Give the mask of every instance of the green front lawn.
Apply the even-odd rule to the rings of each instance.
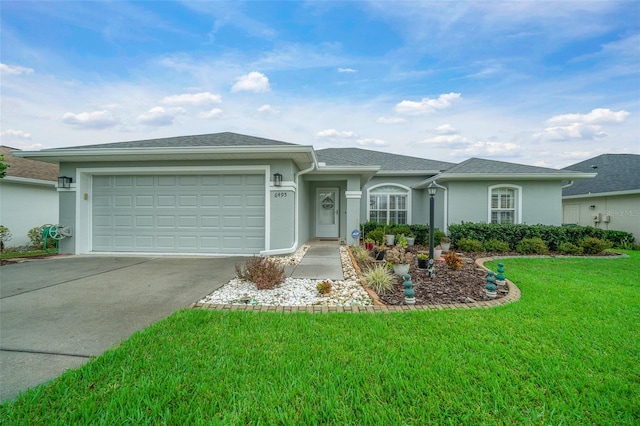
[[[640,420],[640,252],[629,252],[630,259],[504,259],[507,276],[523,290],[520,302],[492,309],[432,311],[390,314],[290,314],[183,310],[141,332],[77,370],[68,372],[48,385],[39,387],[0,408],[0,424],[137,424],[141,423],[168,424],[390,424],[638,424]]]

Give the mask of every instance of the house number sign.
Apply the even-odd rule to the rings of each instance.
[[[286,198],[288,196],[287,192],[274,192],[274,198]]]

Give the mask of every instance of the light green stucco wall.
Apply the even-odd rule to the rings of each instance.
[[[465,222],[487,223],[489,208],[489,187],[496,185],[507,184],[521,186],[522,208],[522,223],[533,224],[560,225],[562,221],[561,183],[557,181],[544,181],[540,182],[532,181],[478,181],[474,182],[466,181],[450,182],[445,184],[449,189],[449,224],[455,224]]]

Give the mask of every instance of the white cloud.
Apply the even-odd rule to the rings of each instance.
[[[31,139],[31,134],[18,130],[8,129],[8,130],[0,132],[0,138],[4,141],[22,141]]]
[[[249,91],[257,93],[268,92],[270,89],[269,79],[263,74],[259,72],[254,71],[246,75],[239,77],[236,82],[232,87],[232,92],[245,91]]]
[[[381,139],[367,138],[357,139],[357,143],[362,146],[388,146],[387,142]]]
[[[357,73],[358,71],[358,70],[350,68],[339,68],[336,70],[340,73]]]
[[[137,117],[137,121],[142,124],[154,126],[165,126],[172,125],[176,116],[162,107],[154,107],[145,113],[141,114]]]
[[[218,108],[214,108],[214,109],[205,112],[201,112],[199,115],[200,118],[210,119],[211,118],[216,118],[222,115],[223,114],[223,110]]]
[[[462,98],[460,93],[449,93],[447,94],[441,94],[437,99],[425,98],[418,102],[406,100],[404,100],[395,106],[395,111],[400,114],[417,115],[422,115],[434,113],[434,112],[451,107],[453,102],[461,100]]]
[[[465,147],[471,142],[467,138],[457,134],[443,134],[441,135],[435,136],[425,139],[419,143],[422,143],[432,145],[437,145],[450,148],[458,148]]]
[[[105,129],[117,125],[118,121],[112,116],[111,112],[104,110],[99,111],[85,112],[76,114],[69,112],[65,113],[62,117],[62,122],[79,128],[94,129]]]
[[[457,134],[459,132],[450,124],[446,124],[439,126],[435,129],[438,134],[445,135]]]
[[[353,138],[358,137],[356,133],[352,131],[338,131],[334,129],[326,129],[318,132],[314,135],[318,138]]]
[[[541,139],[553,141],[572,140],[578,140],[583,139],[590,140],[607,137],[607,133],[603,131],[602,126],[596,125],[589,125],[581,123],[573,123],[566,126],[561,126],[547,127],[541,132],[534,134],[534,139],[538,140]]]
[[[162,103],[169,105],[197,105],[210,104],[214,103],[217,104],[222,102],[221,96],[217,94],[213,94],[209,92],[201,92],[203,93],[183,94],[168,96],[162,99]]]
[[[399,117],[380,117],[376,120],[378,123],[385,124],[398,124],[405,123],[406,119]]]
[[[278,114],[280,111],[276,108],[275,108],[268,104],[267,104],[260,106],[257,110],[259,113],[264,114]]]
[[[554,116],[547,120],[547,125],[557,125],[581,123],[582,124],[597,124],[618,123],[622,123],[630,113],[624,110],[614,111],[604,108],[597,108],[586,114],[567,114]]]
[[[27,74],[31,74],[35,71],[31,68],[14,65],[9,65],[2,63],[0,63],[0,73],[2,74],[15,75]]]

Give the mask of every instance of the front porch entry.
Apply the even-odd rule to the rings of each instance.
[[[316,211],[316,238],[339,238],[339,188],[316,188],[316,201],[315,205]]]

